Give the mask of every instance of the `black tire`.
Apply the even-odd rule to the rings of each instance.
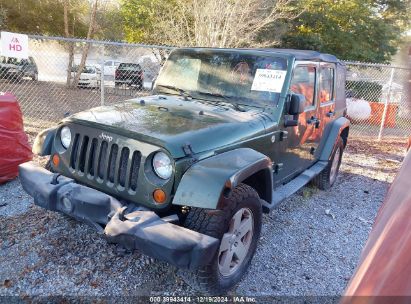
[[[341,162],[344,146],[341,137],[338,137],[330,158],[327,165],[323,171],[312,180],[312,184],[322,190],[327,190],[331,188],[335,182],[337,178]],[[332,168],[335,157],[338,157],[336,165],[336,171],[333,178],[332,173]]]
[[[244,208],[251,211],[253,221],[253,231],[248,250],[242,261],[238,266],[234,273],[228,276],[223,276],[220,271],[219,266],[219,249],[211,263],[194,271],[180,270],[179,272],[184,281],[198,291],[210,294],[220,294],[234,287],[242,278],[249,267],[252,258],[255,252],[260,235],[262,222],[262,208],[259,196],[253,188],[245,184],[241,184],[235,188],[229,196],[225,205],[222,210],[212,210],[196,208],[192,208],[185,219],[184,226],[192,230],[217,238],[221,240],[224,234],[229,231],[230,222],[234,215],[240,210]]]

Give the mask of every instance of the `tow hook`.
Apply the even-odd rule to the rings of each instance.
[[[51,183],[52,185],[56,185],[59,184],[58,179],[59,176],[60,178],[61,174],[59,173],[54,173],[52,177]]]

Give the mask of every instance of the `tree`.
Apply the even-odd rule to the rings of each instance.
[[[64,34],[66,38],[69,38],[73,36],[70,32],[69,20],[70,6],[70,0],[63,0],[64,14],[63,12],[64,18]],[[68,45],[68,49],[69,57],[67,69],[66,86],[69,87],[71,86],[71,74],[74,58],[74,43],[69,42]]]
[[[16,0],[12,1],[2,1],[1,9],[6,11],[7,22],[5,28],[7,31],[35,34],[52,35],[56,35],[60,36],[64,35],[64,20],[63,11],[64,1],[46,0]],[[77,18],[74,18],[73,28],[76,30],[75,35],[78,36],[84,36],[87,28],[85,25],[84,19],[80,15],[84,13],[84,4],[88,0],[73,0],[73,7],[78,8],[72,10],[71,14],[76,14]]]
[[[0,7],[0,30],[1,30],[5,29],[7,20],[7,10],[4,9]]]
[[[296,13],[290,6],[291,0],[173,0],[169,1],[153,0],[123,0],[122,13],[124,17],[124,26],[125,36],[128,41],[148,43],[157,43],[181,46],[237,47],[261,45],[265,43],[257,39],[260,32],[272,24],[280,20],[295,18]],[[270,40],[271,44],[276,42]]]
[[[88,42],[87,42],[84,47],[82,53],[81,60],[77,70],[76,71],[74,80],[72,85],[75,87],[78,83],[86,62],[88,53],[90,47],[90,43]],[[88,40],[92,39],[95,33],[95,29],[96,25],[95,23],[98,4],[98,0],[95,0],[92,7],[90,15],[89,27],[86,39]]]
[[[290,29],[282,40],[283,47],[317,50],[337,55],[342,59],[375,62],[388,62],[396,51],[404,30],[409,24],[408,17],[410,12],[405,0],[382,0],[378,1],[360,0],[342,0],[338,1],[328,0],[301,0],[299,6],[305,9],[304,13],[289,23]]]
[[[121,41],[124,39],[123,28],[123,18],[120,12],[120,6],[117,2],[104,1],[102,0],[96,13],[96,24],[95,35],[96,39],[101,39],[113,41]]]

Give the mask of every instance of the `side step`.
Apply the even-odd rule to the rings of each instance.
[[[328,162],[326,161],[319,161],[311,167],[303,172],[295,178],[286,184],[278,187],[273,190],[272,199],[271,205],[263,200],[263,209],[265,212],[270,211],[277,205],[285,199],[289,197],[295,193],[302,188],[317,175],[327,166]]]

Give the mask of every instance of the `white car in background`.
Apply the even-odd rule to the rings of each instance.
[[[121,62],[120,61],[108,60],[104,62],[104,76],[110,76],[114,77],[115,76],[115,72],[118,67],[119,66]]]
[[[83,69],[82,73],[81,73],[79,81],[77,85],[78,87],[91,88],[100,88],[101,73],[100,69],[94,66],[86,65]],[[75,75],[76,71],[77,73],[78,66],[74,66],[72,72],[72,79],[74,79]]]

